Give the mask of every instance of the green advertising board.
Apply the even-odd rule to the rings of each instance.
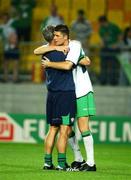
[[[0,113],[0,141],[3,142],[15,142],[38,143],[42,143],[45,137],[48,130],[48,127],[46,123],[46,115],[25,114],[14,114]],[[131,117],[105,116],[96,116],[91,118],[90,123],[90,127],[93,134],[94,139],[95,143],[131,143]],[[74,128],[78,140],[81,140],[81,135],[78,129],[77,124],[78,123],[75,123]]]

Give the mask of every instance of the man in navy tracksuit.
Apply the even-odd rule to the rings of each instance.
[[[56,134],[59,129],[59,136],[57,141],[58,157],[58,165],[57,169],[60,170],[65,170],[66,168],[66,148],[68,137],[68,127],[73,124],[75,118],[76,112],[76,101],[75,86],[74,84],[72,70],[67,71],[54,69],[50,68],[46,68],[46,83],[48,91],[46,109],[47,119],[47,123],[50,124],[50,129],[45,140],[45,158],[44,169],[54,169],[54,167],[52,161],[52,151]],[[62,61],[66,58],[66,56],[63,52],[53,51],[45,54],[43,55],[50,59],[50,61]],[[53,38],[49,33],[51,30],[52,26],[49,26],[45,32],[44,36],[48,42],[52,45],[53,41],[52,42]],[[53,32],[55,30],[53,29],[52,29]]]

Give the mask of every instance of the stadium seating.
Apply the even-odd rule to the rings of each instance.
[[[59,9],[61,8],[64,9],[62,8],[69,9],[71,4],[71,0],[56,0],[54,1],[56,5],[58,8]]]
[[[53,0],[37,0],[36,2],[36,6],[33,10],[32,24],[31,41],[37,42],[42,41],[42,37],[40,31],[40,25],[43,19],[48,16],[50,11],[51,3],[54,2],[58,8],[58,13],[62,16],[63,16],[64,20],[67,25],[70,25],[75,18],[76,20],[77,14],[77,10],[82,8],[85,12],[86,16],[89,21],[91,21],[94,32],[92,36],[91,43],[98,44],[99,39],[98,34],[98,24],[97,20],[100,15],[107,14],[109,20],[115,23],[120,27],[123,29],[129,25],[131,24],[131,0],[118,0],[120,1],[110,0],[107,1],[103,0]],[[30,46],[32,46],[32,50],[34,47],[30,44],[31,45],[24,44],[22,46],[22,51],[21,60],[22,64],[21,68],[23,71],[24,67],[27,71],[31,69],[30,65],[25,66],[23,62],[31,62],[32,56],[32,51],[26,51],[31,48]],[[0,12],[9,12],[11,4],[11,0],[0,0]]]
[[[58,11],[58,15],[59,13],[60,17],[61,15],[64,20],[65,24],[69,24],[70,21],[69,16],[69,10],[64,8],[60,8]]]
[[[37,7],[42,7],[45,8],[43,7],[49,8],[52,1],[53,0],[37,0]]]
[[[124,7],[124,0],[115,1],[113,0],[109,0],[108,3],[108,9],[111,10],[122,10]]]
[[[125,12],[124,14],[124,18],[125,24],[126,24],[130,25],[131,23],[131,11],[129,12]]]
[[[109,10],[108,13],[108,19],[112,22],[116,24],[120,27],[123,28],[123,24],[124,23],[123,19],[124,21],[123,17],[124,19],[123,11],[119,10]]]
[[[98,21],[97,20],[100,15],[106,14],[105,13],[105,1],[103,0],[99,0],[99,4],[97,0],[93,0],[91,1],[90,2],[89,14],[88,12],[89,16],[89,20],[92,22]],[[99,8],[99,12],[98,10]]]
[[[0,12],[8,11],[10,8],[11,4],[11,0],[8,0],[4,1],[6,0],[1,0],[0,3]]]
[[[36,7],[35,9],[34,7],[33,14],[33,21],[36,21],[43,20],[43,17],[48,15],[49,14],[49,10],[48,9],[44,7],[45,8],[41,7]]]
[[[76,20],[77,15],[77,11],[80,9],[83,9],[85,12],[85,14],[88,18],[88,14],[89,4],[87,0],[81,0],[83,1],[76,0],[72,0],[72,3],[70,7],[71,7],[70,11],[69,15],[70,13],[70,18],[69,16],[70,20],[70,24],[75,18]]]
[[[124,7],[125,11],[130,11],[131,13],[131,0],[125,0],[124,3]]]

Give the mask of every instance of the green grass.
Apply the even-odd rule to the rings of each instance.
[[[129,145],[110,144],[108,145],[99,144],[95,145],[95,156],[97,167],[97,172],[70,172],[48,171],[44,171],[42,170],[43,160],[43,145],[41,144],[20,144],[0,143],[0,180],[59,180],[57,179],[64,180],[66,179],[71,180],[94,180],[98,179],[105,180],[114,180],[112,179],[124,180],[131,179],[131,146]],[[69,163],[73,161],[73,156],[72,152],[68,147],[67,154],[67,158]],[[56,148],[53,153],[54,160],[56,166],[57,158]],[[82,154],[86,157],[82,143],[81,146]]]

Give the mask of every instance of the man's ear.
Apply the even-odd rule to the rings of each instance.
[[[68,36],[66,35],[64,35],[64,40],[68,40]]]

